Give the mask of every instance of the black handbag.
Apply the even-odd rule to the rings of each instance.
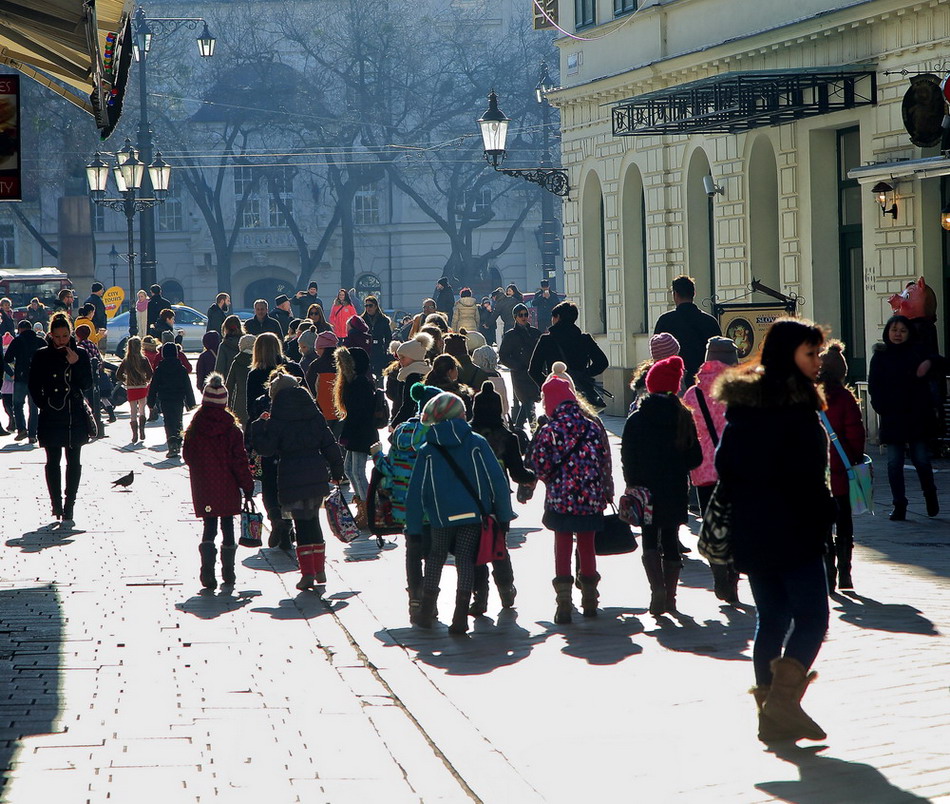
[[[726,565],[732,562],[731,535],[732,505],[727,500],[721,482],[717,482],[704,514],[698,542],[698,552],[712,564]]]
[[[619,513],[615,512],[605,515],[602,528],[595,533],[595,554],[600,556],[631,553],[637,550],[638,546],[636,538],[630,525],[620,519]]]

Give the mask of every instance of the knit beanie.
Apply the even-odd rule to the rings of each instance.
[[[831,340],[820,355],[821,365],[819,380],[829,380],[835,383],[842,384],[847,376],[848,368],[844,355],[844,344],[836,340]]]
[[[428,401],[423,407],[420,419],[423,424],[433,425],[443,421],[465,417],[465,406],[463,400],[458,396],[449,392],[441,392]]]
[[[490,380],[486,380],[482,385],[481,389],[474,398],[473,405],[473,423],[492,423],[501,422],[502,414],[502,401],[493,384]]]
[[[572,378],[567,371],[567,365],[562,361],[555,361],[552,365],[552,369],[550,377],[555,376],[565,381],[569,384],[571,391],[576,394],[576,388]]]
[[[361,348],[353,348],[349,348],[349,352],[353,360],[356,376],[361,376],[366,374],[369,369],[369,357],[366,351]]]
[[[172,342],[163,344],[161,351],[161,356],[162,360],[178,360],[178,348],[176,344]]]
[[[36,332],[41,334],[45,332],[44,326],[42,322],[37,321],[33,325],[33,330]]]
[[[275,297],[274,304],[275,308],[286,302],[290,301],[287,295],[282,294]]]
[[[157,343],[154,337],[150,335],[147,335],[142,338],[142,346],[145,351],[157,351]]]
[[[512,309],[512,315],[516,317],[520,312],[528,312],[528,307],[524,304],[519,302],[519,303],[515,305]]]
[[[467,332],[465,337],[467,348],[470,353],[475,351],[477,349],[486,345],[485,337],[479,332],[475,331],[471,332]]]
[[[716,361],[731,366],[738,365],[739,361],[737,346],[733,340],[727,337],[715,336],[710,338],[707,342],[705,357],[705,361]]]
[[[543,384],[541,389],[544,406],[546,414],[551,417],[559,405],[566,401],[574,400],[576,402],[577,398],[571,383],[563,377],[556,374],[551,374]]]
[[[347,327],[348,331],[353,331],[361,333],[368,333],[368,326],[362,317],[354,315],[349,318],[347,322]]]
[[[684,362],[677,354],[656,362],[649,370],[646,377],[647,390],[651,393],[678,393],[684,374]]]
[[[86,324],[79,324],[75,329],[74,333],[77,340],[84,340],[88,338],[91,333],[91,328]]]
[[[411,339],[401,344],[396,351],[397,356],[405,356],[409,358],[414,362],[420,362],[424,360],[427,352],[433,345],[433,340],[431,336],[426,333],[418,333]]]
[[[175,339],[174,333],[166,330],[161,335],[161,344],[173,343]]]
[[[418,411],[420,414],[428,401],[442,393],[442,389],[434,386],[428,386],[421,382],[415,382],[410,389],[410,398],[417,403]]]
[[[319,333],[315,342],[314,348],[319,349],[333,348],[334,349],[338,346],[339,342],[338,337],[330,330]]]
[[[268,392],[271,400],[275,399],[278,393],[285,389],[298,387],[299,383],[298,379],[292,375],[284,373],[280,373],[271,380],[268,385]]]
[[[228,404],[228,392],[224,384],[224,380],[221,374],[213,371],[207,378],[202,394],[201,405],[216,405],[224,407]]]
[[[256,336],[251,334],[247,334],[241,336],[238,342],[240,352],[252,352]]]
[[[680,354],[680,345],[677,339],[671,333],[660,333],[652,336],[649,345],[651,358],[658,361],[676,355]]]
[[[465,337],[454,333],[448,335],[444,338],[443,347],[444,353],[452,356],[461,361],[468,357],[468,352]]]
[[[300,346],[305,347],[312,350],[313,349],[317,339],[317,334],[314,329],[309,329],[300,334],[298,341]]]
[[[497,371],[498,357],[494,349],[486,344],[472,351],[472,360],[475,365],[486,371]]]

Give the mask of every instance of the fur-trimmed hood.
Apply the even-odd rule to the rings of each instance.
[[[811,407],[815,402],[794,383],[788,382],[779,394],[766,383],[763,369],[759,367],[752,370],[725,371],[716,379],[712,390],[713,396],[729,408],[743,407],[748,408],[770,408],[803,405]],[[819,398],[822,399],[820,389],[818,389]]]

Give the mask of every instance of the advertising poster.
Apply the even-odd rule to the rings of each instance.
[[[114,286],[107,289],[103,296],[103,301],[106,311],[107,318],[111,319],[116,315],[120,308],[125,297],[124,290],[118,286]]]
[[[0,201],[18,201],[22,199],[21,188],[21,175],[19,155],[20,145],[19,120],[19,75],[0,75]]]
[[[744,362],[757,354],[765,334],[773,322],[779,317],[787,317],[789,313],[786,304],[779,302],[771,303],[748,303],[722,304],[717,306],[722,334],[734,340],[737,346],[740,363]]]

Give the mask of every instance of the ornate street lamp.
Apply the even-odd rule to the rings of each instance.
[[[544,165],[535,168],[505,169],[500,167],[507,154],[505,147],[509,124],[509,120],[499,108],[496,94],[493,89],[488,96],[489,107],[478,121],[482,136],[486,161],[498,172],[538,184],[548,191],[560,196],[567,196],[570,190],[567,172],[562,169],[549,167]]]
[[[113,280],[112,284],[113,288],[117,283],[117,274],[119,253],[116,249],[113,242],[109,254],[111,271]]]

